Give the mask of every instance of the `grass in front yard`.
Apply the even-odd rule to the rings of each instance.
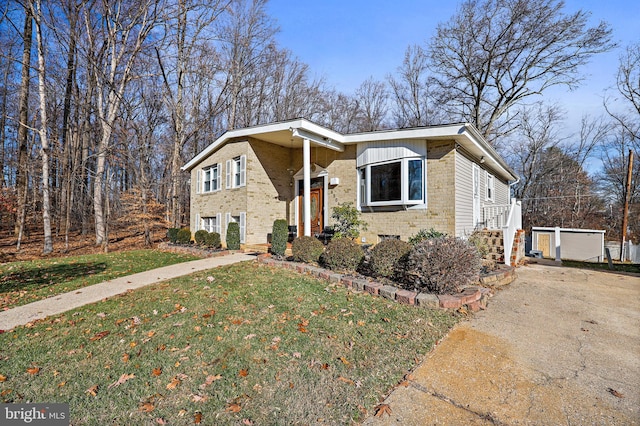
[[[198,259],[194,256],[150,250],[135,250],[115,253],[86,255],[71,257],[8,263],[0,265],[0,309],[15,307],[111,279],[164,266]]]
[[[640,265],[636,264],[616,262],[613,263],[613,269],[609,269],[608,263],[586,262],[567,260],[562,260],[562,264],[563,266],[579,268],[618,272],[623,272],[640,273]]]
[[[72,425],[131,424],[246,424],[347,424],[361,420],[404,376],[458,320],[453,314],[397,304],[385,299],[357,293],[306,276],[249,262],[220,268],[155,285],[40,322],[29,328],[22,327],[0,335],[0,393],[2,402],[70,402]]]

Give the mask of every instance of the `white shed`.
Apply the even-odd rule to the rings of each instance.
[[[532,227],[532,250],[537,250],[542,253],[542,257],[550,257],[559,260],[563,259],[580,261],[601,262],[605,260],[604,247],[604,230],[581,229],[577,229],[553,227]]]

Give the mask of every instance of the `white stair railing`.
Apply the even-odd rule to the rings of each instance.
[[[504,259],[505,265],[510,265],[511,254],[513,247],[514,240],[517,230],[522,229],[522,224],[521,201],[512,199],[511,205],[506,223],[502,226],[503,232]]]
[[[507,204],[500,204],[496,205],[492,205],[483,207],[483,225],[488,229],[502,229],[502,227],[506,225],[509,214],[511,209],[511,205]]]

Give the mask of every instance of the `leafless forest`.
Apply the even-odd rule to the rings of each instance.
[[[51,253],[55,244],[63,250],[76,235],[90,236],[94,245],[106,249],[112,236],[125,233],[140,235],[148,245],[168,228],[189,223],[188,177],[179,167],[228,129],[302,117],[344,133],[455,122],[473,122],[520,176],[513,195],[522,200],[525,225],[606,228],[608,239],[619,237],[629,150],[636,153],[630,197],[629,239],[640,241],[640,40],[629,46],[616,46],[613,29],[605,22],[590,27],[588,10],[568,11],[561,1],[483,0],[461,2],[456,14],[425,34],[426,44],[407,46],[403,62],[382,81],[366,80],[352,93],[339,93],[292,52],[277,45],[278,17],[267,14],[267,0],[8,0],[0,9],[0,234],[14,250],[37,234],[43,254]],[[579,87],[590,58],[615,48],[621,51],[617,75],[611,75],[611,90],[604,94],[601,116],[584,116],[579,133],[566,136],[564,111],[556,105],[545,103],[543,93],[553,86]],[[594,161],[602,167],[589,169]]]

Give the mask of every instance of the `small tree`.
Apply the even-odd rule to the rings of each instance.
[[[334,231],[334,239],[345,238],[356,239],[360,234],[360,230],[367,230],[367,223],[361,219],[361,213],[350,203],[342,203],[332,209],[332,217],[334,221],[333,227]]]
[[[278,219],[274,221],[272,230],[271,251],[274,255],[279,256],[284,256],[286,249],[287,242],[288,238],[288,226],[286,220],[282,219]]]
[[[240,250],[240,233],[239,224],[236,222],[230,222],[227,227],[226,240],[227,249],[232,250]]]

